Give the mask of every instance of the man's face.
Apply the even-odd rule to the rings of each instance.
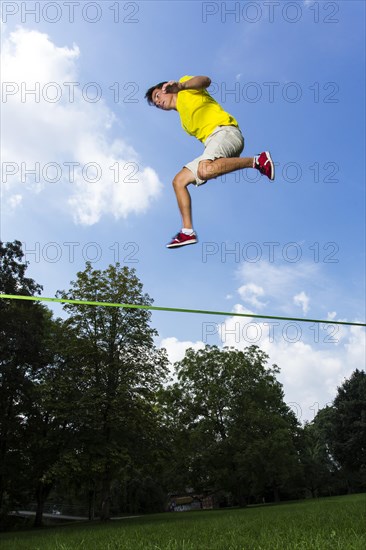
[[[175,108],[175,99],[176,94],[170,93],[165,93],[161,90],[163,89],[155,88],[152,94],[152,99],[155,106],[161,109],[166,110],[171,110]]]

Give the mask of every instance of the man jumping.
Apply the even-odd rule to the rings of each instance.
[[[192,224],[191,198],[187,188],[189,184],[194,183],[198,186],[209,180],[227,173],[246,168],[253,168],[274,181],[274,166],[269,152],[264,152],[254,157],[239,157],[244,148],[244,139],[235,118],[225,111],[211,96],[206,89],[211,85],[211,80],[206,76],[184,76],[178,81],[168,81],[157,84],[148,89],[145,95],[148,103],[166,111],[175,110],[179,113],[183,129],[190,135],[194,136],[204,144],[204,151],[202,155],[186,164],[173,180],[173,185],[182,219],[182,228],[166,247],[174,248],[196,243],[198,240]]]

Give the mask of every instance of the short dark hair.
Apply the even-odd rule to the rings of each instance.
[[[152,94],[155,89],[160,89],[164,86],[163,85],[167,83],[169,81],[163,81],[165,82],[161,82],[153,86],[148,89],[145,95],[145,97],[147,100],[149,105],[155,105],[152,99]]]

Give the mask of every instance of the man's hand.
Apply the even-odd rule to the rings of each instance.
[[[180,82],[176,82],[178,81],[171,80],[163,85],[162,90],[163,93],[177,93],[182,90],[184,89],[183,84]]]
[[[183,82],[179,82],[172,80],[163,85],[162,90],[163,93],[177,93],[183,90],[189,90],[187,89],[198,90],[205,89],[209,87],[211,83],[210,77],[205,76],[195,76]]]

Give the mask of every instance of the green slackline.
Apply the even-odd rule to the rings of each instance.
[[[0,294],[0,298],[5,299],[40,301],[61,303],[107,307],[116,307],[134,309],[141,309],[159,311],[166,311],[184,313],[206,314],[211,315],[232,316],[252,318],[267,319],[286,321],[291,321],[319,323],[355,326],[361,326],[365,327],[366,323],[362,323],[341,321],[325,320],[302,318],[276,316],[240,313],[206,310],[202,310],[179,308],[153,306],[149,305],[144,305],[117,303],[80,300],[76,300],[57,298],[42,297],[18,295],[14,295]]]

